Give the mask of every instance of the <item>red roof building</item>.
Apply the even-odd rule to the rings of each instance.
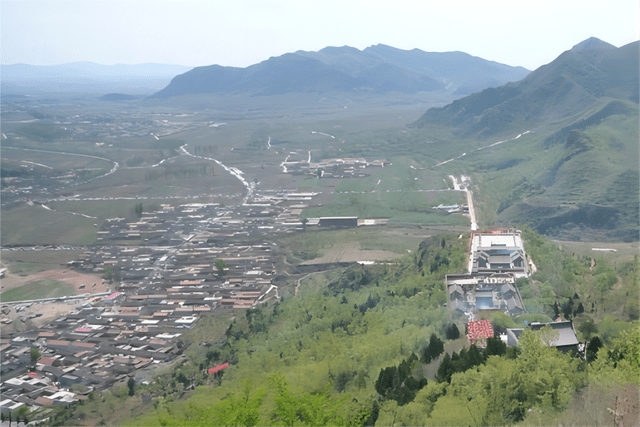
[[[43,356],[38,359],[37,362],[38,363],[46,365],[53,365],[56,360],[56,359],[49,357],[47,357]]]
[[[48,406],[53,404],[53,400],[43,396],[39,396],[39,397],[35,399],[35,403],[44,406]]]
[[[490,321],[486,320],[481,320],[479,321],[473,321],[468,323],[468,331],[467,335],[469,340],[471,344],[475,344],[478,339],[494,338],[493,329]]]
[[[212,368],[211,367],[208,371],[209,374],[213,374],[222,370],[229,366],[229,363],[225,363]]]

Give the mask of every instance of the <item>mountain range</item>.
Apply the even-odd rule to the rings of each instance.
[[[455,127],[458,135],[464,137],[476,136],[483,137],[499,133],[509,127],[527,122],[556,121],[568,118],[580,113],[598,100],[606,97],[630,100],[638,104],[638,41],[618,48],[596,38],[590,38],[563,53],[552,62],[533,71],[520,81],[509,83],[496,88],[489,88],[456,101],[444,107],[430,109],[413,125],[420,127],[429,124],[447,124]]]
[[[299,51],[272,58],[245,68],[229,67],[214,65],[199,67],[175,77],[168,86],[150,97],[160,99],[183,95],[239,93],[254,95],[280,95],[288,93],[316,93],[332,91],[360,91],[378,93],[390,92],[411,93],[448,90],[452,92],[457,90],[459,95],[521,79],[529,73],[523,67],[514,67],[486,60],[460,52],[430,53],[418,49],[403,50],[383,45],[375,45],[362,50],[346,46],[340,47],[328,47],[316,52]]]
[[[638,240],[640,227],[638,106],[639,98],[639,41],[618,48],[596,38],[590,38],[559,55],[554,61],[533,71],[520,81],[481,91],[459,99],[443,107],[429,109],[411,126],[424,132],[447,129],[453,140],[469,140],[468,150],[525,131],[534,132],[511,143],[467,159],[468,167],[483,175],[485,190],[500,188],[505,190],[491,196],[497,200],[495,208],[490,209],[499,223],[526,222],[542,233],[572,240],[583,238],[623,240]]]

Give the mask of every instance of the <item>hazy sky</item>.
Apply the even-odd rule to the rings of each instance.
[[[247,1],[240,0],[120,1],[111,0],[55,1],[20,1],[0,0],[2,64],[23,63],[45,65],[79,61],[89,61],[105,64],[134,64],[151,62],[194,66],[215,64],[244,67],[284,53],[299,50],[318,50],[324,47],[349,45],[360,49],[380,43],[403,49],[419,48],[425,51],[438,52],[458,50],[487,59],[533,69],[551,61],[561,53],[588,37],[595,36],[618,47],[639,38],[638,18],[640,13],[638,0],[512,0],[504,1],[482,0],[467,1],[445,0],[332,0],[310,1],[299,0]]]

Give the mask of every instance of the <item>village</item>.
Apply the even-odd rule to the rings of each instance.
[[[2,339],[2,411],[12,411],[22,406],[43,406],[61,404],[84,399],[94,389],[104,390],[134,371],[174,359],[179,352],[179,337],[193,327],[199,318],[227,308],[249,308],[280,296],[272,280],[276,272],[272,255],[273,243],[254,237],[273,232],[289,232],[302,229],[297,213],[302,206],[288,200],[297,198],[294,192],[270,196],[271,201],[228,208],[217,205],[183,205],[176,209],[166,205],[158,212],[145,212],[134,224],[118,218],[107,221],[98,236],[102,245],[82,254],[78,260],[69,263],[68,268],[102,274],[114,285],[111,293],[91,294],[91,287],[79,298],[63,297],[51,300],[74,302],[75,309],[41,328]],[[3,303],[3,324],[12,322],[5,316],[35,302]],[[139,246],[120,245],[124,241],[145,242]],[[81,392],[70,392],[77,383]],[[244,244],[241,238],[250,236],[251,240]],[[278,205],[283,201],[288,201],[286,208]],[[226,243],[232,237],[235,243]]]
[[[26,321],[39,315],[26,313],[32,309],[41,310],[48,305],[62,304],[69,308],[64,315],[39,328],[3,335],[0,345],[2,358],[0,391],[2,411],[9,413],[23,406],[35,408],[84,400],[93,390],[104,390],[141,372],[172,361],[181,354],[181,336],[194,327],[201,316],[215,316],[223,310],[252,308],[280,298],[279,284],[284,283],[277,270],[276,244],[268,238],[276,233],[300,232],[306,228],[347,228],[363,226],[385,225],[388,219],[360,219],[356,217],[312,218],[302,223],[300,215],[315,194],[284,191],[263,191],[246,203],[232,206],[196,203],[173,206],[165,203],[156,211],[142,211],[135,223],[122,218],[109,218],[97,231],[99,245],[88,248],[66,266],[71,270],[102,275],[102,284],[109,287],[108,292],[92,292],[97,284],[81,285],[82,295],[1,304],[1,321],[5,326]],[[332,266],[321,264],[299,267],[302,274]]]
[[[384,219],[365,220],[354,217],[312,218],[305,224],[298,218],[306,205],[299,200],[313,198],[313,193],[275,192],[255,198],[252,202],[232,207],[209,204],[162,205],[159,211],[143,212],[136,223],[117,218],[106,221],[98,233],[101,245],[87,251],[67,266],[71,269],[102,274],[111,287],[108,292],[83,294],[75,297],[61,297],[74,308],[63,316],[37,329],[2,338],[0,349],[2,356],[2,411],[14,411],[22,406],[34,408],[84,400],[93,390],[104,390],[118,382],[124,382],[141,372],[172,361],[181,354],[181,336],[195,326],[200,317],[214,315],[222,310],[251,308],[280,298],[275,244],[269,240],[269,234],[299,232],[308,226],[345,228],[387,224]],[[496,330],[482,314],[498,311],[511,315],[523,314],[525,308],[515,280],[528,276],[536,269],[525,253],[519,230],[499,229],[472,233],[469,245],[469,273],[446,275],[447,302],[450,312],[467,319],[465,326],[469,342],[482,346],[488,338],[498,335],[507,345],[516,345],[522,329]],[[555,322],[550,325],[560,334],[551,344],[564,351],[577,349],[578,342],[571,322]],[[19,322],[15,312],[12,320],[6,315],[31,304],[46,301],[22,302],[2,305],[3,323]],[[545,325],[532,323],[528,327],[538,329]],[[136,245],[122,245],[122,241],[134,241]],[[222,365],[213,372],[226,368]]]

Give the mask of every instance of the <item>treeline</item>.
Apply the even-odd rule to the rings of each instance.
[[[445,382],[450,383],[453,374],[464,372],[470,369],[485,363],[488,358],[493,355],[500,356],[507,354],[507,345],[499,338],[488,338],[486,341],[486,347],[481,350],[474,344],[470,345],[469,350],[461,349],[459,353],[453,352],[450,356],[446,353],[438,369],[437,378],[439,382]],[[517,355],[517,348],[511,347],[509,350],[509,359],[515,359]]]
[[[346,396],[334,398],[329,389],[314,393],[304,392],[294,392],[282,375],[276,374],[270,376],[265,384],[256,384],[246,379],[239,391],[209,405],[191,405],[178,407],[160,401],[156,406],[157,424],[163,426],[268,426],[291,426],[295,425],[316,426],[330,425],[337,426],[355,426],[362,425],[370,414],[365,406],[352,401]]]

